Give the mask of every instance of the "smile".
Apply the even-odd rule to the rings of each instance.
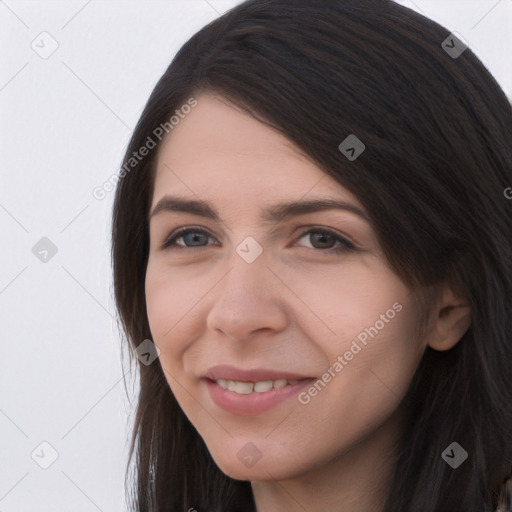
[[[270,380],[265,380],[254,382],[239,381],[222,379],[217,379],[216,382],[222,389],[231,391],[238,394],[264,393],[272,389],[278,389],[297,384],[299,380],[289,380],[284,379]]]
[[[250,381],[239,381],[223,379],[212,380],[210,379],[201,379],[206,385],[210,397],[214,404],[223,410],[231,414],[242,416],[258,415],[278,406],[287,400],[287,399],[296,395],[305,387],[316,379],[308,378],[307,379],[293,380],[282,379],[248,382]]]

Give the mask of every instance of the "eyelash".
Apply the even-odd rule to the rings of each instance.
[[[356,246],[351,242],[334,231],[326,228],[310,228],[309,230],[302,233],[297,240],[301,239],[306,235],[312,233],[319,233],[330,236],[340,243],[337,247],[324,249],[317,249],[313,248],[313,250],[330,253],[339,254],[357,250]],[[177,246],[176,241],[187,234],[192,233],[200,233],[212,238],[210,234],[201,228],[185,227],[186,228],[181,228],[167,239],[162,246],[162,249],[168,249],[172,247],[179,247],[179,249],[197,249],[206,248],[206,246],[189,247],[183,246]]]

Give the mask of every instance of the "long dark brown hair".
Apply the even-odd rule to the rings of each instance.
[[[148,214],[152,198],[157,148],[134,165],[130,159],[174,112],[203,91],[214,91],[289,138],[316,164],[355,195],[367,211],[389,264],[403,281],[415,289],[448,281],[466,296],[471,308],[472,325],[455,347],[447,351],[426,350],[404,399],[407,411],[391,488],[382,512],[487,512],[496,509],[499,487],[512,461],[512,202],[503,191],[512,186],[512,108],[504,92],[469,47],[456,57],[443,46],[451,31],[413,11],[387,0],[246,0],[203,28],[184,44],[155,87],[136,126],[123,163],[126,169],[117,186],[113,210],[112,251],[115,298],[123,331],[141,380],[126,477],[131,509],[137,512],[255,512],[250,483],[229,478],[215,465],[204,442],[175,400],[158,360],[146,366],[132,355],[141,341],[152,338],[147,317],[144,282],[149,249]],[[455,440],[469,453],[469,459],[453,470],[440,455]],[[356,160],[349,162],[337,146],[352,133],[367,147]]]

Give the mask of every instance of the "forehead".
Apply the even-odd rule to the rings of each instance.
[[[354,196],[303,154],[292,142],[272,128],[244,112],[224,98],[213,93],[204,93],[196,97],[197,105],[175,125],[163,141],[158,154],[153,200],[153,206],[164,194],[175,193],[190,196],[195,195],[202,199],[211,198],[227,198],[243,202],[265,199],[269,200],[273,197],[298,199],[309,193],[333,195],[359,204]]]

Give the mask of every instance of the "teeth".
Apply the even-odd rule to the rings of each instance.
[[[272,380],[268,380],[266,381],[260,381],[255,383],[254,386],[254,391],[259,392],[265,392],[270,390],[273,386],[273,382]]]
[[[228,389],[228,381],[224,379],[219,379],[216,381],[219,386],[224,389]]]
[[[293,385],[299,382],[298,380],[294,380],[278,379],[273,381],[271,380],[252,382],[237,381],[224,379],[219,379],[215,381],[221,388],[240,394],[250,394],[254,392],[260,393],[269,391],[273,388],[278,389],[285,387],[287,385]]]
[[[273,380],[273,385],[276,389],[284,387],[287,383],[286,379],[279,379],[274,381]]]
[[[248,394],[252,393],[253,389],[253,383],[249,382],[231,381],[230,380],[228,387],[229,390],[239,394]]]

